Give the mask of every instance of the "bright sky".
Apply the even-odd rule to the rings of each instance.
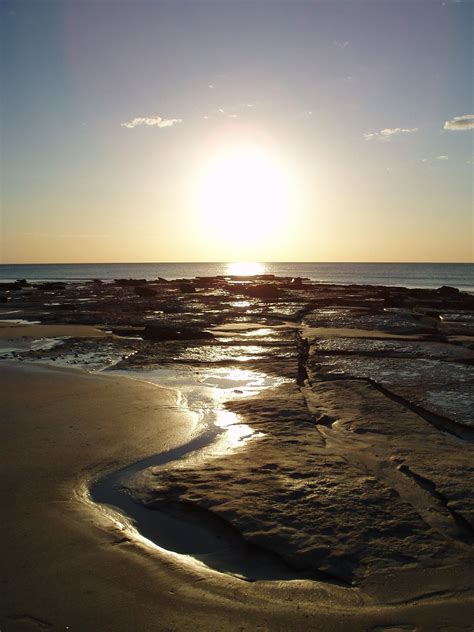
[[[212,1],[5,1],[0,2],[1,79],[2,97],[0,262],[225,261],[472,261],[474,240],[472,175],[473,141],[472,2],[456,0],[306,1]]]

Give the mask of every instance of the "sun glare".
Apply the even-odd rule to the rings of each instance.
[[[243,143],[230,146],[216,152],[205,166],[200,179],[198,195],[200,212],[207,226],[217,238],[227,244],[241,243],[243,255],[247,252],[244,247],[262,245],[276,239],[281,235],[289,214],[290,189],[287,175],[283,167],[260,147],[251,143]]]
[[[234,276],[250,276],[264,274],[265,270],[264,264],[255,262],[236,262],[227,264],[227,274]]]

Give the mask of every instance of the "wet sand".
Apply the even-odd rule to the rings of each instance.
[[[8,339],[29,338],[33,339],[45,337],[63,337],[86,338],[103,338],[109,336],[106,332],[99,328],[85,325],[53,324],[55,325],[35,324],[19,324],[0,319],[0,339]]]
[[[466,595],[433,594],[419,601],[415,599],[385,606],[356,588],[346,588],[319,581],[263,582],[248,583],[186,562],[180,557],[145,545],[83,499],[82,495],[93,477],[149,455],[176,447],[189,439],[194,431],[192,420],[177,407],[175,393],[151,385],[121,378],[94,376],[78,371],[5,363],[0,365],[2,425],[1,487],[4,512],[1,524],[3,595],[0,617],[2,630],[99,630],[103,631],[156,630],[325,630],[467,630],[473,603]],[[406,581],[420,581],[420,576],[407,574]],[[393,602],[397,601],[394,585]]]

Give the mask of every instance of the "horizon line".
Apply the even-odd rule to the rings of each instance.
[[[113,261],[89,262],[0,262],[0,266],[10,266],[45,265],[51,266],[82,265],[88,266],[101,265],[228,265],[236,263],[248,263],[287,265],[349,264],[384,265],[394,264],[417,265],[473,265],[474,261],[265,261],[236,260],[232,261]]]

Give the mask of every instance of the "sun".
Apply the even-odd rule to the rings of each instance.
[[[199,212],[207,227],[216,237],[225,243],[232,244],[241,243],[244,255],[249,253],[249,247],[263,246],[278,239],[282,232],[289,213],[290,191],[288,177],[283,165],[257,144],[246,142],[232,144],[217,150],[206,163],[201,174],[198,190]]]

